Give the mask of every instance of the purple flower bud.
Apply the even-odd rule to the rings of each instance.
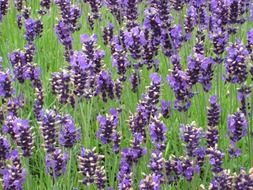
[[[26,32],[25,37],[28,42],[32,42],[36,39],[34,38],[40,37],[43,30],[43,25],[41,21],[39,20],[34,20],[29,18],[29,19],[26,20],[25,24]]]
[[[25,169],[22,168],[21,162],[18,151],[16,150],[15,150],[11,153],[10,157],[11,163],[3,172],[3,185],[5,190],[21,190],[23,189],[23,185],[25,181],[26,176],[26,172]]]
[[[53,152],[55,149],[56,142],[57,138],[56,124],[58,124],[58,116],[55,110],[46,110],[45,113],[43,113],[40,123],[40,127],[42,132],[42,134],[44,141],[44,145],[47,153]]]
[[[163,117],[165,118],[169,118],[171,114],[171,102],[169,101],[161,100],[161,111],[160,111]]]
[[[114,25],[111,23],[110,22],[108,26],[103,28],[103,36],[104,44],[106,45],[110,44],[113,38],[114,29]]]
[[[237,40],[234,44],[230,45],[227,50],[228,50],[228,55],[225,62],[226,74],[226,79],[228,82],[235,83],[243,83],[247,78],[248,73],[247,68],[246,61],[249,54],[247,50],[244,46],[241,41]]]
[[[200,141],[203,136],[203,133],[201,128],[197,128],[195,123],[193,123],[189,125],[181,125],[180,129],[181,135],[182,140],[185,142],[186,146],[187,154],[189,157],[193,157],[197,156],[196,154],[196,150],[198,149],[200,145]]]
[[[236,176],[235,183],[235,189],[249,189],[253,187],[252,173],[252,169],[250,169],[250,171],[248,173],[244,170],[246,169],[241,169],[239,175]]]
[[[14,3],[15,7],[19,13],[20,11],[21,13],[21,11],[23,8],[24,4],[24,0],[15,0]]]
[[[222,165],[223,163],[223,159],[225,155],[224,153],[217,149],[216,150],[216,146],[215,148],[210,147],[212,148],[208,148],[206,154],[207,152],[207,154],[209,158],[210,165],[212,166],[212,172],[216,174],[221,172],[222,171],[223,171]]]
[[[236,112],[235,114],[231,115],[229,115],[228,120],[228,133],[230,140],[231,145],[230,150],[231,155],[236,157],[238,156],[238,151],[236,151],[235,144],[235,143],[239,141],[245,136],[246,136],[248,129],[248,123],[245,116],[242,112]],[[233,154],[233,153],[237,153],[234,156]]]
[[[80,138],[80,130],[78,129],[76,129],[74,120],[70,115],[66,115],[62,117],[60,123],[61,125],[59,137],[59,141],[61,145],[67,148],[72,148],[77,142]]]
[[[233,180],[233,176],[229,173],[231,172],[227,170],[223,170],[220,174],[215,176],[212,180],[210,184],[208,189],[212,190],[223,189],[233,189],[234,187]]]
[[[220,106],[217,102],[217,95],[216,97],[215,95],[211,97],[209,101],[210,103],[210,107],[208,108],[208,112],[207,116],[208,120],[208,129],[206,133],[206,136],[208,147],[212,147],[215,148],[218,142],[219,134],[218,127],[218,123],[219,125],[221,112]]]
[[[85,177],[80,181],[85,185],[96,184],[99,189],[103,189],[105,187],[106,177],[104,167],[101,165],[104,158],[104,156],[96,153],[94,148],[91,150],[84,148],[82,148],[81,151],[80,155],[78,157],[79,165],[79,169],[80,173]]]
[[[52,90],[53,94],[57,95],[58,100],[59,98],[60,103],[65,104],[67,103],[70,97],[70,76],[68,72],[69,71],[64,70],[61,72],[52,73],[52,80],[51,78],[52,85]]]
[[[247,109],[250,109],[249,101],[247,104],[247,100],[250,96],[251,92],[251,88],[250,86],[242,85],[238,90],[238,94],[237,96],[240,103],[240,111],[244,113],[245,116],[247,116],[248,112],[247,114]]]
[[[22,151],[23,156],[28,157],[30,157],[34,148],[34,141],[33,137],[34,135],[32,131],[32,129],[34,128],[30,127],[29,122],[28,120],[23,120],[19,118],[16,118],[14,122],[15,127],[13,129],[15,134],[15,138],[18,146],[19,146]]]
[[[6,167],[6,162],[9,157],[11,148],[11,146],[8,140],[8,139],[1,135],[0,136],[0,169],[4,169],[5,165]]]
[[[175,68],[167,78],[170,85],[176,97],[175,105],[174,106],[177,110],[181,112],[182,111],[184,112],[188,110],[191,104],[191,99],[193,96],[192,90],[192,86],[190,83],[190,79],[188,75],[183,71],[177,68]]]
[[[99,129],[97,133],[97,137],[100,139],[103,144],[108,144],[112,142],[116,143],[114,148],[117,150],[118,150],[118,146],[117,144],[119,143],[120,137],[116,129],[119,123],[119,117],[120,111],[112,108],[111,110],[110,108],[110,114],[108,114],[105,116],[99,115],[97,118],[97,119],[99,123]]]
[[[124,50],[120,45],[116,44],[115,46],[115,50],[112,56],[112,65],[117,69],[117,73],[120,75],[120,79],[118,80],[124,81],[126,80],[126,76],[125,75],[127,71],[127,69],[130,65],[126,52]]]
[[[1,0],[0,3],[0,23],[3,19],[3,18],[7,13],[9,5],[9,1],[7,0]]]
[[[97,85],[96,94],[99,95],[100,93],[104,102],[107,102],[108,98],[113,99],[114,97],[114,85],[115,85],[111,75],[112,74],[107,71],[102,71],[99,75],[97,79]]]
[[[69,159],[67,154],[66,153],[62,153],[61,149],[56,148],[53,152],[49,153],[47,153],[46,158],[46,169],[47,173],[53,177],[55,179],[62,175],[65,171],[67,166],[68,160]]]
[[[161,151],[157,150],[156,150],[151,153],[151,156],[148,166],[152,172],[154,174],[158,177],[159,177],[158,181],[162,183],[164,180],[163,171],[165,163],[165,161],[163,157],[163,153]]]
[[[166,136],[167,128],[165,124],[160,121],[159,120],[159,119],[155,117],[151,119],[150,130],[150,134],[152,142],[156,147],[159,150],[164,150],[166,146],[166,140],[167,140]]]
[[[0,72],[0,96],[2,96],[4,98],[9,98],[11,97],[13,92],[12,85],[12,80],[10,75],[10,71],[5,72],[1,71]]]
[[[156,190],[160,190],[160,183],[159,176],[157,176],[154,174],[150,175],[152,174],[148,175],[147,174],[143,180],[141,180],[139,187],[140,190],[150,190],[148,189]]]
[[[132,85],[131,90],[136,93],[138,89],[139,83],[140,85],[140,79],[141,81],[140,77],[140,73],[138,71],[134,71],[130,78],[131,85],[131,87]]]

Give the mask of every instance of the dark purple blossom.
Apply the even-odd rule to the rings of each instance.
[[[99,129],[97,133],[97,137],[100,139],[103,144],[108,144],[112,142],[116,141],[116,145],[117,144],[120,137],[119,138],[119,134],[116,130],[119,124],[119,118],[120,110],[119,110],[112,108],[111,110],[110,108],[110,113],[105,116],[99,115],[97,118],[97,119],[99,123]],[[115,147],[116,149],[118,148],[116,147]]]
[[[113,38],[114,30],[114,25],[111,23],[109,23],[108,26],[103,28],[103,36],[104,44],[107,45],[111,43]]]
[[[4,190],[21,190],[23,189],[23,185],[25,181],[26,176],[26,172],[25,169],[23,169],[18,151],[17,150],[13,150],[10,156],[10,159],[11,163],[3,172],[3,186]]]
[[[226,170],[224,170],[219,174],[215,175],[210,184],[208,189],[210,190],[227,189],[233,189],[234,186],[233,181],[234,180],[232,175],[231,175],[230,171]]]
[[[231,155],[236,157],[240,155],[240,150],[238,149],[236,149],[235,144],[239,141],[245,136],[246,136],[248,129],[248,123],[244,114],[245,113],[239,112],[234,113],[233,115],[229,115],[228,118],[228,133],[230,140],[230,146],[231,144],[230,151],[229,151]]]
[[[10,73],[10,72],[8,69],[6,72],[2,71],[0,71],[0,96],[4,98],[9,98],[11,97],[13,93],[12,84],[12,79]]]
[[[206,136],[208,147],[212,147],[215,148],[218,142],[219,135],[218,126],[220,121],[221,111],[220,106],[217,101],[217,95],[216,97],[215,95],[211,97],[209,101],[210,102],[210,106],[209,106],[207,115],[208,123],[208,128],[206,134]]]
[[[169,118],[171,114],[171,102],[169,101],[161,100],[161,111],[160,111],[163,117],[165,118]]]
[[[5,165],[6,167],[6,162],[9,157],[10,154],[11,146],[7,138],[1,135],[0,136],[0,169],[4,169]]]
[[[250,97],[252,90],[251,91],[251,86],[243,85],[238,89],[237,94],[238,94],[237,96],[238,100],[240,103],[240,111],[244,113],[244,114],[246,117],[250,108],[250,103],[248,102],[248,98]]]
[[[39,20],[34,20],[30,18],[26,20],[25,24],[26,32],[25,37],[28,42],[33,42],[35,39],[36,38],[40,37],[43,30],[43,25],[41,21]]]
[[[107,102],[108,98],[113,99],[114,97],[114,85],[115,85],[111,75],[112,74],[107,71],[102,71],[99,75],[97,79],[97,85],[96,94],[99,95],[100,93],[104,102]]]
[[[81,152],[78,157],[79,165],[79,170],[80,172],[83,176],[84,177],[82,181],[83,184],[86,185],[94,184],[95,183],[99,189],[103,189],[105,186],[106,181],[107,179],[105,173],[104,167],[101,165],[104,158],[104,156],[96,153],[94,147],[92,150],[84,148],[83,149],[82,147]]]
[[[42,134],[44,141],[44,146],[46,150],[47,153],[50,153],[54,151],[55,149],[57,138],[58,136],[56,127],[57,123],[58,125],[59,119],[58,115],[55,110],[45,110],[43,114],[40,122],[40,126],[42,133]]]
[[[118,75],[120,76],[119,80],[124,81],[126,80],[126,76],[125,75],[127,71],[127,69],[130,65],[127,55],[125,51],[122,47],[122,46],[116,44],[115,46],[115,50],[113,54],[112,55],[112,64],[117,70]]]
[[[29,125],[29,121],[27,120],[23,120],[19,118],[16,118],[14,121],[14,125],[13,130],[14,132],[17,145],[19,146],[22,151],[23,156],[28,157],[30,157],[32,154],[34,147],[34,139],[33,128]]]
[[[228,82],[235,83],[243,83],[247,78],[248,73],[247,68],[247,58],[249,54],[249,53],[240,40],[237,40],[234,44],[230,45],[227,50],[228,50],[228,55],[225,62],[226,74],[226,79]]]
[[[203,136],[203,132],[201,128],[196,127],[196,125],[197,124],[193,123],[189,125],[181,125],[180,129],[181,135],[182,140],[183,140],[186,145],[186,148],[187,154],[189,157],[193,157],[197,156],[196,152],[200,145],[200,141]]]
[[[164,177],[163,170],[165,165],[165,161],[163,157],[163,153],[162,152],[158,150],[154,150],[151,154],[151,156],[148,166],[149,168],[152,172],[154,174],[158,177],[159,177],[158,181],[162,183],[164,181]]]
[[[153,118],[151,118],[150,131],[151,140],[154,145],[155,145],[158,150],[164,150],[166,146],[166,142],[167,138],[166,135],[167,129],[166,125],[159,120],[159,118],[155,117]]]
[[[216,148],[216,147],[214,148],[210,147],[212,148],[208,148],[206,152],[209,158],[209,162],[212,167],[212,169],[211,169],[213,173],[217,174],[223,171],[222,165],[223,163],[223,161],[225,154]]]
[[[80,130],[76,128],[74,120],[70,115],[65,115],[61,118],[60,123],[61,126],[59,136],[59,141],[61,145],[67,148],[72,148],[77,142],[80,138]]]
[[[183,111],[184,112],[188,110],[191,104],[191,99],[193,96],[192,90],[192,86],[190,82],[190,78],[187,74],[187,73],[178,68],[173,67],[175,68],[174,69],[168,77],[169,78],[167,78],[170,85],[170,86],[174,92],[176,99],[174,105],[175,109],[176,109],[181,112]]]
[[[125,42],[126,46],[130,53],[132,58],[136,60],[140,59],[142,57],[143,53],[143,46],[145,38],[144,33],[140,27],[138,26],[137,26],[133,28],[132,27],[129,31],[125,31],[124,36],[125,34]],[[133,0],[129,0],[131,1]]]
[[[7,13],[9,5],[9,1],[7,0],[0,0],[0,23],[3,19],[3,18]]]
[[[53,73],[52,74],[51,82],[52,84],[52,90],[53,94],[55,94],[59,100],[60,103],[65,104],[69,101],[70,97],[70,75],[68,71],[66,70],[62,70],[64,71]]]
[[[69,159],[67,154],[66,153],[62,153],[62,150],[57,148],[52,152],[47,154],[46,157],[46,169],[47,173],[53,177],[55,179],[62,175],[65,171],[67,166],[68,160]]]
[[[151,175],[146,175],[145,178],[140,181],[139,189],[142,190],[160,190],[160,177],[155,175],[156,174],[149,174]]]

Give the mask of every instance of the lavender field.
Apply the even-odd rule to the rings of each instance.
[[[0,189],[7,190],[178,190],[253,190],[253,96],[252,92],[253,70],[253,2],[249,0],[17,0],[0,0],[0,168]]]

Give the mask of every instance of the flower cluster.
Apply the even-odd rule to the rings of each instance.
[[[97,185],[98,189],[102,189],[106,186],[105,185],[107,178],[106,176],[104,167],[101,165],[104,158],[104,156],[96,153],[94,147],[92,150],[84,148],[82,148],[80,153],[78,157],[79,165],[79,170],[80,172],[84,177],[82,181],[82,183],[86,185],[95,184]]]

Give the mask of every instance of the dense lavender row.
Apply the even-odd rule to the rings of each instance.
[[[39,173],[31,173],[30,163],[36,151],[42,152],[46,174],[50,176],[53,186],[47,189],[57,189],[57,182],[69,172],[78,173],[79,189],[85,189],[89,186],[95,189],[113,189],[128,190],[132,189],[153,190],[176,188],[183,189],[182,183],[198,185],[191,188],[208,189],[212,190],[225,189],[248,190],[253,189],[253,163],[249,159],[253,153],[251,93],[251,84],[253,77],[253,30],[248,27],[247,36],[236,39],[243,26],[252,26],[253,18],[253,3],[249,0],[151,0],[147,1],[137,0],[86,0],[75,2],[68,0],[40,0],[38,11],[26,0],[15,0],[14,3],[7,0],[0,0],[0,22],[5,25],[9,12],[15,12],[16,29],[24,33],[23,39],[25,43],[23,48],[8,52],[8,60],[0,59],[0,94],[1,98],[0,121],[2,125],[0,136],[0,176],[3,190],[18,190],[27,189],[28,182]],[[40,54],[38,41],[49,30],[54,31],[55,37],[64,50],[64,64],[54,72],[50,73],[50,94],[45,87],[43,77],[48,70],[35,63]],[[91,120],[86,123],[77,123],[76,116],[61,110],[65,107],[75,110],[82,104],[90,105],[90,102],[103,105],[100,112],[95,113],[96,121]],[[237,111],[228,110],[228,115],[222,114],[222,110],[230,108],[221,106],[220,100],[225,94],[213,94],[214,83],[220,88],[221,83],[228,88],[234,87],[237,98]],[[187,114],[195,102],[194,98],[201,95],[210,99],[205,113],[207,126],[199,127],[196,119]],[[190,117],[191,122],[185,123],[182,119],[177,127],[179,134],[174,134],[175,140],[179,136],[179,142],[172,146],[168,135],[170,128],[167,124],[174,113],[184,117]],[[91,127],[87,130],[97,130],[91,138],[95,140],[97,147],[83,147],[86,136],[83,127]],[[137,96],[138,101],[134,112],[129,112],[129,100],[125,101],[124,95],[129,91]],[[58,12],[54,28],[45,28],[46,19],[52,16],[53,10]],[[16,86],[28,86],[33,89],[32,96],[26,97]],[[91,32],[80,35],[81,49],[76,49],[75,37],[84,28]],[[112,156],[119,159],[115,171],[107,168]],[[226,159],[237,161],[236,167],[228,167]],[[226,134],[222,133],[221,120],[226,120]],[[110,14],[114,21],[103,20],[103,14]],[[167,150],[172,147],[179,147],[184,151],[178,155],[176,150]],[[191,53],[183,58],[182,50],[190,48]],[[51,94],[55,99],[49,106],[46,101]],[[246,154],[246,167],[238,162]],[[138,167],[144,159],[148,160],[146,168]],[[144,92],[140,90],[143,82],[149,80]],[[164,95],[169,92],[174,95],[165,100]],[[137,172],[141,173],[145,171],[140,179],[135,177]],[[167,77],[163,77],[164,68],[171,68],[166,73]],[[247,144],[247,152],[242,145],[242,141]],[[29,116],[24,114],[28,104]],[[113,185],[108,176],[114,176]],[[128,119],[122,121],[123,115],[127,115]],[[143,73],[148,73],[149,79],[145,78]],[[171,88],[167,93],[165,86]],[[77,170],[72,172],[73,164]],[[200,183],[196,183],[196,179],[200,179]],[[98,27],[101,22],[104,27]],[[197,105],[203,107],[207,105]]]

